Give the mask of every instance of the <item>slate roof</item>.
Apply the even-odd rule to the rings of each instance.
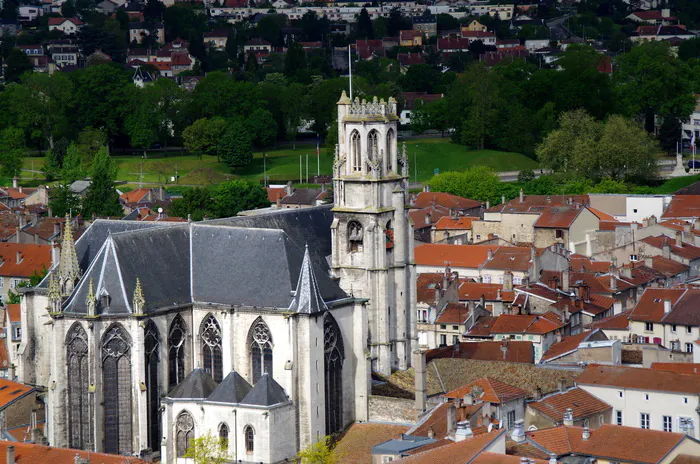
[[[269,375],[265,372],[262,376],[241,402],[241,404],[264,406],[270,406],[290,401],[283,388]]]
[[[211,402],[228,403],[234,404],[241,403],[246,396],[253,387],[248,382],[235,371],[231,371],[206,399]]]
[[[205,399],[216,389],[217,385],[213,378],[201,368],[196,368],[165,396],[168,398],[175,399]]]
[[[308,246],[306,246],[296,289],[294,293],[294,298],[289,308],[290,311],[299,313],[312,314],[327,310],[327,307],[321,296],[316,278],[311,264]]]

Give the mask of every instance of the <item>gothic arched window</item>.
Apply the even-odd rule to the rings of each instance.
[[[147,413],[148,435],[148,445],[151,450],[156,450],[160,447],[161,431],[161,419],[159,395],[159,388],[160,344],[160,334],[154,322],[150,319],[145,326],[144,333],[145,363],[145,377],[147,392]]]
[[[249,453],[253,453],[254,451],[254,432],[253,428],[249,425],[247,425],[244,429],[244,433],[246,452]]]
[[[255,384],[259,380],[263,373],[267,373],[272,376],[273,374],[273,363],[272,340],[269,328],[265,322],[259,317],[253,324],[249,332],[248,341],[250,349],[250,361],[252,376],[252,383]]]
[[[386,140],[386,147],[385,152],[387,160],[387,171],[392,171],[394,168],[394,160],[396,155],[395,151],[396,143],[396,137],[395,133],[393,129],[389,129],[387,133]]]
[[[171,389],[184,379],[185,375],[185,343],[187,330],[183,319],[178,313],[172,321],[168,335],[168,354],[169,376],[169,389]]]
[[[350,165],[353,172],[357,172],[362,170],[361,143],[361,137],[358,131],[354,130],[350,136]]]
[[[376,129],[369,132],[367,139],[367,147],[368,159],[375,160],[379,154],[379,133]]]
[[[176,422],[176,454],[178,458],[186,457],[185,456],[194,439],[194,422],[192,417],[188,412],[184,411],[178,415]]]
[[[87,333],[77,321],[68,332],[66,340],[68,375],[67,395],[68,399],[67,406],[69,441],[69,447],[77,449],[92,449],[92,424],[88,391],[89,386],[88,341]]]
[[[359,222],[355,221],[350,221],[347,226],[348,240],[348,252],[359,252],[363,250],[363,227]]]
[[[222,423],[219,427],[219,437],[220,443],[223,449],[226,450],[228,449],[228,445],[229,429],[226,423]]]
[[[129,455],[132,453],[132,382],[130,352],[131,340],[128,334],[120,324],[114,324],[108,329],[103,338],[102,347],[104,423],[104,449],[105,453]]]
[[[223,377],[222,344],[221,346],[222,338],[221,329],[219,323],[213,315],[209,314],[205,318],[200,329],[201,346],[202,354],[202,365],[206,372],[210,374],[217,383],[221,382]]]
[[[324,365],[325,387],[325,397],[326,435],[332,434],[341,430],[343,426],[343,406],[342,377],[342,366],[344,358],[344,350],[342,336],[339,327],[337,323],[330,313],[326,313],[323,324],[324,336],[324,348],[325,360]]]

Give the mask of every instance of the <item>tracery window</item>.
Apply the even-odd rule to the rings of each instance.
[[[379,133],[376,129],[369,132],[367,139],[367,152],[369,160],[374,160],[378,159],[379,153]]]
[[[131,340],[128,334],[121,325],[115,324],[109,328],[103,338],[102,347],[102,354],[104,397],[104,449],[105,453],[129,455],[132,453],[132,397],[131,390],[132,380],[130,354]]]
[[[145,334],[144,338],[145,358],[145,376],[147,392],[147,413],[148,435],[148,445],[152,451],[160,448],[161,428],[161,419],[159,395],[159,370],[160,356],[159,352],[160,348],[160,334],[154,322],[149,319],[144,330]]]
[[[350,165],[353,172],[362,171],[361,143],[361,137],[358,131],[354,130],[350,136]]]
[[[68,383],[67,387],[68,407],[67,414],[68,418],[69,446],[76,449],[92,449],[92,422],[90,412],[90,406],[88,390],[89,386],[88,347],[88,336],[81,324],[76,322],[68,332],[66,341],[68,372]]]
[[[326,435],[342,430],[343,425],[343,404],[342,381],[342,366],[344,358],[344,350],[342,336],[339,327],[337,323],[329,312],[324,318],[324,346],[325,360],[324,364],[325,384]]]
[[[273,363],[272,338],[267,324],[259,317],[252,325],[249,334],[250,359],[253,385],[257,382],[264,372],[273,376]]]
[[[254,431],[252,427],[248,425],[248,426],[245,427],[244,431],[246,451],[248,453],[253,453],[254,451]]]
[[[183,319],[179,314],[176,315],[171,324],[168,336],[168,354],[169,376],[169,389],[171,389],[184,379],[185,375],[185,343],[187,330]]]
[[[229,449],[228,448],[229,428],[228,428],[227,424],[223,423],[222,423],[219,428],[219,435],[220,443],[223,449],[225,450]]]
[[[202,364],[205,371],[209,373],[217,383],[222,381],[223,377],[222,347],[221,343],[222,339],[221,330],[219,323],[213,315],[209,314],[204,320],[201,327],[200,332],[202,356]]]
[[[348,240],[348,244],[349,252],[359,252],[363,250],[363,227],[359,222],[355,221],[350,221],[347,226]]]
[[[393,161],[395,157],[396,138],[395,133],[393,129],[389,129],[387,133],[386,142],[386,147],[385,152],[387,160],[387,172],[394,169]]]
[[[185,457],[193,439],[194,441],[194,422],[192,417],[188,412],[184,411],[178,415],[176,422],[176,455],[180,458]]]

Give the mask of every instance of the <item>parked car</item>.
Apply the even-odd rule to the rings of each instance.
[[[689,162],[688,160],[688,165],[689,169],[700,169],[700,160],[690,160]]]

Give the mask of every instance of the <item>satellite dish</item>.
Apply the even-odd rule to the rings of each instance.
[[[488,433],[491,433],[493,429],[493,424],[491,423],[490,422],[487,428]]]
[[[161,207],[158,208],[158,213],[161,214],[159,213],[163,213],[163,208]]]

